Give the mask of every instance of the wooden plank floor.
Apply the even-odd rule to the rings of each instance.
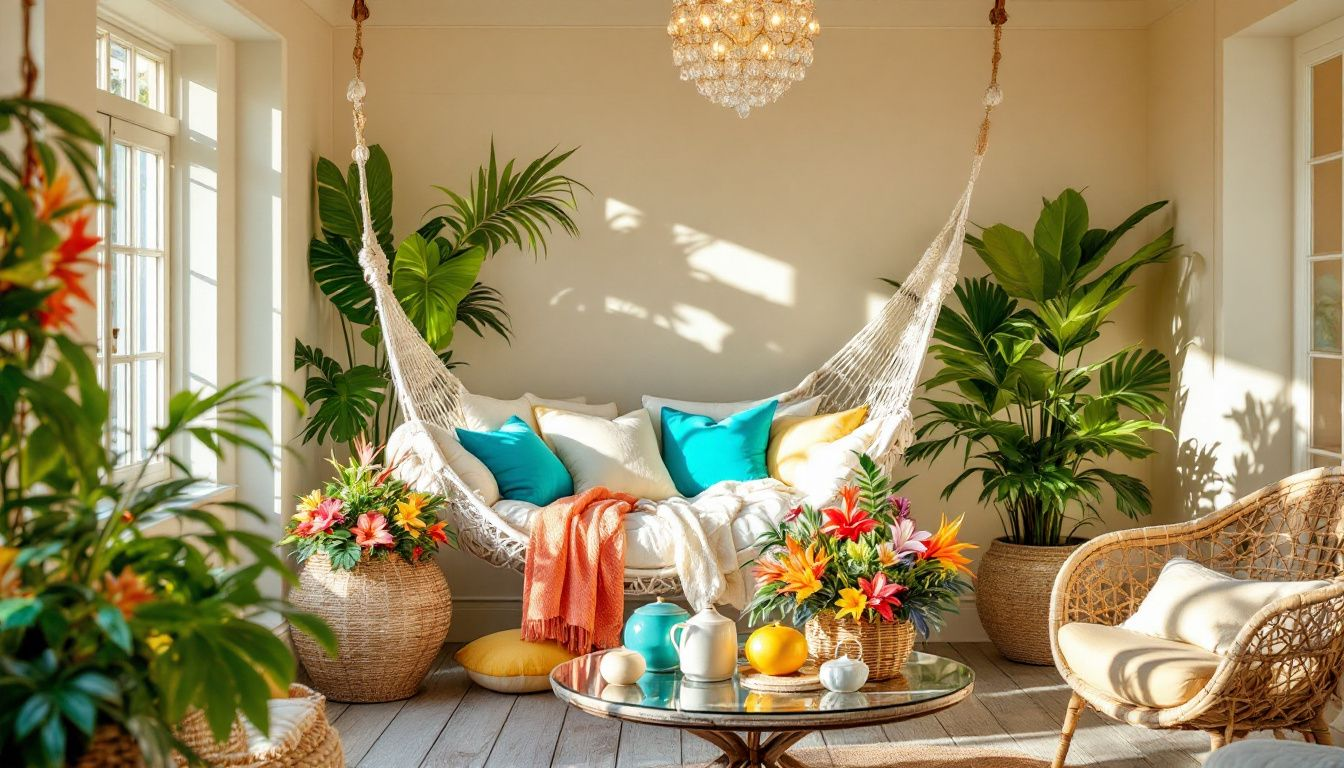
[[[446,648],[421,692],[410,700],[385,704],[357,705],[329,704],[329,716],[341,734],[350,768],[464,767],[519,768],[649,768],[656,766],[702,765],[716,756],[713,747],[680,731],[592,717],[567,707],[548,692],[517,697],[492,693],[474,686],[452,658],[452,646]],[[1052,668],[1028,666],[1007,661],[986,643],[931,644],[927,650],[964,661],[977,672],[975,696],[934,716],[884,726],[811,734],[800,746],[833,746],[878,742],[905,742],[931,745],[1000,746],[1046,760],[1052,756],[1070,692]],[[1109,721],[1091,712],[1083,718],[1073,744],[1069,765],[1114,768],[1191,768],[1200,764],[1208,743],[1201,734],[1150,731]]]

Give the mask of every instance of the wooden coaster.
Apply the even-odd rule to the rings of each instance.
[[[788,675],[777,676],[764,674],[747,664],[739,666],[739,678],[742,685],[753,690],[782,693],[807,692],[822,689],[818,667],[814,660],[809,659],[798,671]]]

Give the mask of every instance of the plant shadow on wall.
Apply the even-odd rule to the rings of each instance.
[[[1222,443],[1201,444],[1194,437],[1176,443],[1174,439],[1169,440],[1175,451],[1175,479],[1182,508],[1172,511],[1177,515],[1193,519],[1213,512],[1217,509],[1219,498],[1227,486],[1228,479],[1218,468],[1217,455]],[[1173,342],[1172,353],[1174,404],[1166,422],[1173,436],[1181,434],[1181,422],[1186,411],[1190,393],[1184,382],[1187,358],[1191,349],[1201,342],[1196,336],[1190,312],[1193,305],[1191,294],[1194,278],[1206,265],[1201,253],[1191,252],[1180,257],[1170,268],[1178,270],[1177,290],[1167,298],[1172,301],[1170,330]]]
[[[436,185],[447,200],[431,208],[421,227],[393,248],[393,176],[388,157],[378,144],[371,147],[366,169],[372,225],[378,243],[389,258],[389,281],[397,298],[418,331],[449,367],[462,364],[451,357],[455,331],[459,323],[480,337],[489,331],[509,341],[512,331],[501,293],[477,280],[484,261],[509,245],[535,253],[545,253],[548,235],[557,227],[569,236],[577,235],[575,189],[587,187],[556,170],[576,150],[546,153],[517,171],[513,160],[499,166],[492,141],[488,165],[480,167],[464,195]],[[353,162],[344,176],[333,162],[321,157],[315,171],[321,234],[310,242],[308,261],[314,280],[338,311],[345,362],[295,339],[294,370],[308,369],[304,398],[313,408],[302,439],[352,444],[361,434],[374,444],[383,446],[401,416],[373,295],[358,259],[362,231],[359,178]]]

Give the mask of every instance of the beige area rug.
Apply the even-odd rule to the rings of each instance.
[[[787,754],[810,768],[1048,768],[1048,763],[1014,751],[990,748],[896,744],[865,744],[833,747],[829,749],[816,747],[791,749]]]

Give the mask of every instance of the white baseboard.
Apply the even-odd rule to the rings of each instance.
[[[452,642],[467,642],[493,632],[519,627],[521,623],[521,598],[479,597],[453,595],[453,615],[448,640]],[[948,617],[943,629],[929,639],[940,642],[979,642],[987,640],[976,613],[974,596],[967,596],[962,599],[960,612]],[[627,604],[627,614],[634,608],[634,604]]]

